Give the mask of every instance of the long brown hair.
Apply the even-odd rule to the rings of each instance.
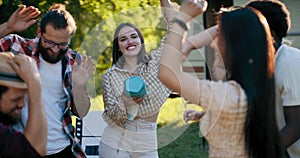
[[[218,18],[219,20],[220,33],[225,45],[225,66],[229,76],[227,76],[229,80],[234,80],[240,84],[247,96],[248,108],[244,131],[246,148],[248,152],[249,157],[260,158],[265,158],[282,157],[282,152],[275,116],[275,100],[274,65],[274,58],[275,50],[272,44],[272,37],[266,20],[260,12],[251,8],[240,8],[230,11],[221,13]]]

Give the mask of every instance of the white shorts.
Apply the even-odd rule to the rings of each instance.
[[[124,127],[114,126],[107,126],[104,131],[101,140],[99,148],[99,156],[102,158],[109,158],[113,157],[120,158],[131,157],[138,158],[136,157],[149,158],[158,158],[157,147],[157,123],[147,122],[143,120],[133,120],[131,121],[127,120],[124,125]]]

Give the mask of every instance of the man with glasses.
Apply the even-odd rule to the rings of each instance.
[[[42,35],[44,34],[41,34],[41,36],[43,39],[45,43],[47,48],[51,48],[57,46],[58,46],[58,48],[62,50],[66,50],[68,48],[69,44],[69,42],[56,43],[50,40],[49,40]]]
[[[86,85],[87,81],[91,76],[95,68],[94,63],[90,57],[82,57],[81,55],[69,48],[70,41],[72,36],[76,30],[76,24],[71,14],[66,10],[64,5],[55,3],[41,19],[37,30],[38,36],[34,39],[27,39],[11,33],[25,30],[36,21],[31,18],[21,18],[27,15],[39,15],[38,9],[29,9],[23,6],[17,9],[6,23],[0,25],[0,51],[10,51],[14,53],[21,53],[30,56],[36,60],[41,78],[42,86],[42,95],[45,106],[48,124],[48,130],[47,157],[85,157],[74,135],[74,129],[72,125],[71,113],[82,118],[86,115],[89,110],[90,104],[90,100],[87,91]],[[22,124],[14,128],[21,129],[26,125],[28,117],[26,109],[22,111]],[[29,25],[22,25],[26,23]]]

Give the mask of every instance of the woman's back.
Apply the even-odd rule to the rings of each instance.
[[[181,25],[191,20],[186,15],[194,17],[205,10],[205,0],[199,0],[196,4],[192,1],[186,0],[180,8],[181,12],[176,17],[179,24],[173,25],[170,30],[170,36],[166,43],[171,47],[166,47],[160,62],[161,63],[159,75],[160,80],[169,88],[177,92],[187,100],[203,107],[206,112],[201,121],[201,132],[207,139],[210,146],[210,157],[243,157],[266,158],[281,157],[282,153],[278,131],[275,120],[275,112],[274,73],[274,55],[275,51],[272,44],[272,39],[267,22],[261,13],[253,9],[240,7],[223,11],[218,18],[218,30],[215,39],[214,50],[222,55],[225,65],[227,80],[239,83],[235,86],[229,82],[222,82],[204,81],[183,72],[179,69],[181,54],[175,52],[181,50],[182,42],[186,28]],[[167,80],[170,76],[175,79],[171,81]]]
[[[245,146],[244,131],[244,126],[247,113],[247,101],[246,96],[242,88],[235,81],[225,82],[203,81],[201,91],[203,92],[201,98],[201,102],[206,113],[200,121],[200,126],[201,134],[205,137],[209,144],[209,153],[210,157],[247,157],[247,154]]]

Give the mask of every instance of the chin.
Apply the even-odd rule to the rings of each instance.
[[[140,53],[137,51],[133,51],[135,50],[131,51],[133,50],[130,51],[126,51],[125,55],[128,56],[136,56]]]

